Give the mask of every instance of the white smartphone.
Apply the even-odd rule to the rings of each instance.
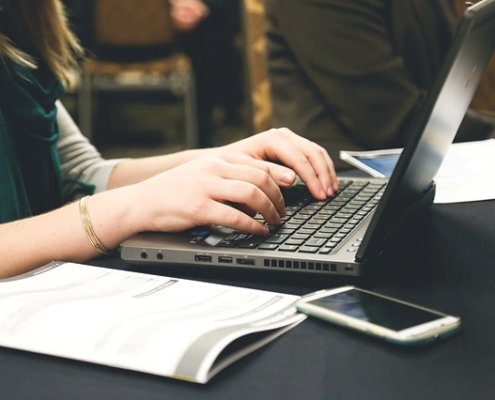
[[[403,149],[384,149],[386,150],[363,151],[340,151],[339,155],[342,160],[365,172],[374,177],[381,178],[389,178],[392,174],[401,153]]]
[[[440,312],[351,286],[347,286],[339,288],[322,290],[303,297],[296,303],[296,307],[300,312],[359,331],[382,338],[388,341],[401,344],[420,344],[453,334],[460,329],[461,322],[459,317],[447,315]]]

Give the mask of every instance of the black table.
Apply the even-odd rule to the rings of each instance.
[[[495,201],[482,202],[434,206],[416,231],[411,231],[401,245],[385,256],[375,279],[368,283],[376,291],[461,316],[464,328],[460,334],[432,345],[417,347],[405,347],[394,345],[310,318],[275,341],[227,368],[205,386],[124,370],[8,349],[0,348],[0,395],[2,399],[230,399],[464,399],[490,399],[495,395]],[[286,273],[205,271],[197,268],[137,267],[129,265],[116,256],[93,261],[94,265],[134,270],[279,291],[301,295],[319,289],[347,283],[336,279],[306,276]]]

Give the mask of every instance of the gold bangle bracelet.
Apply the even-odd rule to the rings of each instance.
[[[113,252],[109,250],[100,242],[95,233],[92,226],[89,215],[87,207],[87,201],[90,196],[85,196],[80,199],[79,204],[79,210],[82,223],[84,229],[87,237],[95,249],[100,253],[106,255],[112,254]]]

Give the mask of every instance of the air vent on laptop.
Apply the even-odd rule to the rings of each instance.
[[[272,268],[288,269],[297,270],[304,270],[328,272],[337,272],[337,265],[333,263],[326,263],[306,261],[292,261],[277,259],[264,259],[263,263],[265,267]]]

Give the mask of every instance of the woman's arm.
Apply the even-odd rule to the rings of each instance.
[[[253,218],[258,211],[269,224],[278,224],[286,212],[280,186],[291,186],[294,182],[297,174],[304,180],[315,197],[322,200],[335,192],[338,187],[332,161],[321,147],[285,129],[274,129],[220,148],[185,152],[176,155],[132,161],[122,161],[115,169],[109,181],[117,178],[124,186],[93,195],[88,199],[87,210],[96,236],[107,249],[115,249],[124,240],[132,234],[143,231],[180,231],[199,225],[217,224],[259,235],[268,233],[268,227]],[[39,216],[0,225],[0,260],[0,278],[21,273],[55,260],[83,262],[98,255],[85,234],[78,204],[74,203]],[[154,175],[137,183],[130,182],[148,175]],[[130,173],[132,163],[138,172]],[[124,179],[126,169],[132,177]],[[165,168],[164,172],[154,174],[161,168]]]
[[[72,203],[61,208],[45,214],[0,225],[0,258],[3,260],[0,267],[0,278],[16,275],[33,269],[54,260],[84,262],[98,255],[97,251],[93,248],[85,234],[79,213],[78,203]],[[119,196],[125,196],[125,192],[109,191],[91,197],[88,208],[94,230],[100,239],[109,248],[115,248],[126,237],[138,229],[133,222],[132,214],[133,207],[129,207],[129,201],[120,201]]]
[[[328,193],[338,187],[333,164],[325,150],[319,146],[283,128],[273,130],[268,133],[259,134],[237,142],[218,148],[188,150],[166,155],[136,159],[107,160],[103,159],[97,149],[89,143],[88,139],[84,137],[62,104],[58,101],[58,121],[61,133],[58,147],[65,181],[76,182],[81,182],[95,186],[95,192],[116,188],[140,182],[151,177],[190,161],[209,155],[216,154],[220,152],[232,154],[244,154],[259,160],[270,160],[280,162],[293,169],[307,183],[310,188],[315,190],[314,195],[318,196],[317,191]],[[274,164],[270,167],[274,171],[287,170]],[[323,192],[317,184],[324,186]]]
[[[323,148],[308,140],[295,134],[286,128],[281,128],[258,134],[222,147],[217,148],[188,150],[168,155],[124,161],[115,167],[109,182],[109,188],[114,188],[141,181],[162,172],[176,167],[187,162],[206,156],[220,153],[245,155],[258,160],[269,160],[281,163],[295,171],[308,186],[315,197],[323,198],[334,193],[338,188],[338,183],[332,160]],[[277,183],[283,186],[283,175],[288,172],[287,168],[270,162],[270,170]]]
[[[131,184],[136,183],[187,162],[212,153],[213,149],[192,149],[170,154],[143,158],[135,159],[127,159],[122,161],[114,167],[108,181],[108,189],[111,189]]]
[[[64,182],[64,198],[68,201],[73,200],[69,197],[77,191],[78,184],[95,186],[95,193],[141,181],[152,176],[188,161],[207,154],[211,150],[190,150],[167,155],[138,159],[118,159],[106,160],[81,132],[62,103],[57,101],[57,120],[60,131],[60,137],[58,143],[58,149]]]
[[[60,135],[57,146],[61,166],[63,181],[63,197],[67,202],[72,201],[77,194],[81,194],[80,186],[93,185],[96,193],[106,190],[108,185],[108,181],[114,167],[123,160],[118,159],[110,160],[104,160],[98,151],[81,132],[64,106],[60,101],[57,101],[57,122],[59,127]]]

